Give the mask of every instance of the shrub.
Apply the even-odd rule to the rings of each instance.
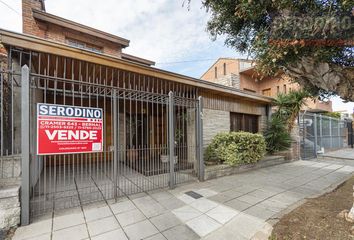
[[[232,132],[230,133],[220,133],[215,136],[210,144],[207,148],[205,154],[205,159],[207,163],[225,163],[232,166],[246,164],[255,163],[259,161],[264,155],[266,151],[266,146],[265,141],[263,136],[259,134],[254,134],[246,132]]]
[[[278,151],[288,150],[290,148],[291,144],[291,139],[292,141],[290,134],[287,130],[287,126],[284,122],[277,118],[272,118],[271,120],[267,122],[266,127],[263,132],[264,137],[266,142],[266,147],[267,151],[271,154]]]

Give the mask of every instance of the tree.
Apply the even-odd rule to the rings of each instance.
[[[318,95],[325,97],[336,94],[348,101],[354,101],[354,17],[353,0],[239,0],[203,0],[203,4],[207,10],[211,12],[211,17],[206,28],[214,39],[220,35],[226,35],[225,44],[243,53],[247,53],[257,62],[256,69],[263,76],[271,76],[276,74],[280,71],[284,72],[297,82],[313,95]]]
[[[295,124],[296,119],[298,116],[301,110],[305,105],[306,103],[306,99],[310,98],[310,94],[305,90],[300,90],[298,91],[291,91],[287,94],[281,94],[283,93],[278,94],[278,95],[273,102],[273,104],[277,107],[277,111],[272,116],[286,123],[287,129],[290,134]]]

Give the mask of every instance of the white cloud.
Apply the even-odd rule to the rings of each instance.
[[[208,15],[201,5],[200,1],[192,1],[189,12],[187,7],[182,7],[183,0],[172,1],[170,0],[141,0],[137,1],[125,0],[116,1],[112,0],[103,1],[98,5],[97,1],[89,0],[63,0],[59,1],[51,0],[47,0],[46,4],[48,12],[97,28],[131,40],[130,47],[124,50],[126,52],[153,60],[157,62],[168,62],[182,60],[204,51],[210,46],[211,41],[208,34],[205,30]]]
[[[21,0],[2,0],[2,2],[0,2],[0,28],[18,32],[22,32],[22,20],[21,13],[22,15],[21,4]]]

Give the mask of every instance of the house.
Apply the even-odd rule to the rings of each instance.
[[[227,85],[247,92],[256,93],[270,97],[276,97],[278,93],[286,93],[292,90],[295,90],[301,88],[298,84],[293,82],[292,83],[288,76],[282,75],[275,77],[266,77],[261,80],[255,71],[253,62],[251,60],[228,58],[219,58],[201,77],[201,79],[212,82]],[[303,110],[315,113],[328,112],[332,112],[332,101],[322,101],[309,99],[306,103],[306,105]]]
[[[235,87],[189,77],[155,68],[153,61],[124,53],[124,49],[129,46],[129,40],[47,13],[44,0],[22,0],[23,10],[23,34],[0,29],[0,43],[3,60],[1,72],[0,154],[2,158],[14,156],[20,156],[11,161],[20,164],[22,174],[21,187],[21,200],[22,224],[28,224],[30,219],[48,212],[94,202],[170,186],[197,179],[203,180],[203,149],[218,132],[237,130],[256,132],[261,131],[263,122],[269,117],[269,111],[272,98],[255,93],[243,91]],[[63,152],[39,155],[38,148],[41,140],[38,133],[42,126],[37,124],[38,118],[37,104],[48,104],[70,109],[77,108],[97,109],[103,113],[102,124],[102,144],[94,145],[95,152],[77,152],[78,148],[70,145],[61,149],[75,149],[74,153]],[[13,176],[10,161],[7,176],[16,180],[18,176]]]

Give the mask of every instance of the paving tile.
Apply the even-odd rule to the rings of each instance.
[[[159,203],[164,207],[167,209],[171,210],[179,208],[186,205],[183,201],[180,200],[175,197],[165,200],[160,200]]]
[[[197,217],[201,215],[202,215],[202,213],[194,208],[188,205],[185,206],[174,210],[171,212],[176,215],[182,222],[185,222],[189,220]]]
[[[262,201],[263,199],[247,194],[242,196],[241,196],[237,198],[239,200],[247,203],[251,205],[253,205],[257,203]]]
[[[29,238],[25,238],[25,240],[51,240],[51,233],[46,233],[48,234],[45,234]],[[13,237],[12,239],[15,240],[15,239],[17,240],[17,238]],[[22,237],[21,240],[23,239]]]
[[[245,193],[233,190],[234,189],[229,190],[221,193],[224,195],[230,198],[230,200],[241,196],[245,194]]]
[[[193,231],[188,227],[184,225],[179,225],[177,226],[167,230],[162,233],[165,237],[166,239],[171,240],[196,240],[201,238]]]
[[[91,240],[128,240],[128,239],[124,233],[122,229],[118,229],[108,232],[92,237],[91,236]]]
[[[158,191],[160,192],[156,192],[149,195],[157,201],[161,201],[170,199],[174,197],[174,195],[166,191]]]
[[[224,205],[228,206],[235,210],[240,211],[240,212],[250,207],[252,205],[245,202],[241,201],[237,199],[234,199],[224,203]]]
[[[148,195],[144,192],[139,193],[133,194],[128,196],[130,200],[132,200],[147,196]]]
[[[260,220],[256,218],[243,213],[240,213],[233,219],[228,223],[225,226],[225,230],[228,231],[236,231],[240,234],[248,239],[249,239],[257,232],[264,227],[265,223],[265,221]]]
[[[234,198],[235,197],[231,197],[226,195],[222,193],[209,197],[208,198],[208,199],[219,203],[223,203],[228,201]]]
[[[84,207],[84,214],[87,222],[88,222],[102,218],[108,217],[113,215],[111,211],[108,206],[99,206],[101,207],[87,206],[89,207]]]
[[[220,228],[203,238],[203,240],[250,240],[238,233],[235,229],[233,230],[231,230],[225,227],[222,227]],[[265,239],[267,239],[266,237]]]
[[[195,201],[196,201],[196,199],[192,197],[185,194],[182,194],[177,197],[177,198],[187,204],[189,204]]]
[[[157,234],[144,239],[145,240],[166,240],[166,238],[160,233]]]
[[[125,201],[124,201],[111,204],[110,206],[114,214],[116,214],[132,210],[136,209],[135,205],[129,200]]]
[[[229,221],[238,214],[239,214],[239,212],[228,207],[227,207],[220,205],[215,208],[207,212],[206,215],[207,215],[217,221],[222,224],[224,224]]]
[[[203,237],[221,227],[222,225],[206,215],[202,215],[198,217],[186,222],[186,225],[189,227],[200,236]]]
[[[151,222],[157,227],[159,231],[163,231],[169,228],[173,227],[182,223],[175,215],[169,212],[158,216],[156,216],[150,219]]]
[[[119,222],[122,226],[126,226],[134,223],[142,221],[146,219],[145,215],[140,211],[137,209],[126,212],[120,213],[121,214],[116,214],[116,216]]]
[[[195,208],[201,212],[204,213],[218,206],[219,205],[215,202],[204,198],[201,198],[191,203],[190,206],[194,207]]]
[[[196,190],[195,191],[195,192],[201,195],[206,198],[213,196],[219,193],[215,191],[210,189],[204,188]]]
[[[257,205],[253,206],[243,212],[244,213],[260,219],[263,220],[267,220],[272,217],[272,216],[276,214],[276,212],[274,212],[268,209],[262,205]]]
[[[120,227],[115,217],[111,216],[106,218],[100,219],[86,223],[89,231],[90,236],[93,236],[98,235],[102,233],[107,232],[120,228]]]
[[[254,191],[247,194],[258,198],[264,199],[268,198],[274,195],[274,194],[275,193],[266,191],[258,189]]]
[[[152,223],[151,223],[147,220],[140,222],[127,226],[123,228],[130,240],[138,240],[143,239],[156,234],[160,232],[154,227]]]
[[[258,204],[257,205],[277,213],[285,209],[288,205],[281,203],[283,202],[273,201],[269,199],[268,199]]]
[[[52,219],[49,219],[41,221],[33,223],[32,223],[29,225],[17,228],[13,237],[14,240],[18,240],[28,238],[32,238],[37,236],[46,234],[51,232],[52,224]]]
[[[78,225],[85,223],[84,217],[82,212],[78,212],[78,213],[63,215],[54,217],[53,220],[53,229],[54,231],[57,230]]]
[[[72,227],[63,229],[56,231],[53,232],[52,236],[52,240],[56,240],[71,239],[79,240],[88,238],[89,236],[87,232],[86,225],[84,224],[76,226]]]
[[[148,204],[144,204],[137,207],[144,213],[145,216],[149,218],[152,217],[159,215],[165,212],[166,212],[167,209],[160,204],[156,202],[155,202]]]

